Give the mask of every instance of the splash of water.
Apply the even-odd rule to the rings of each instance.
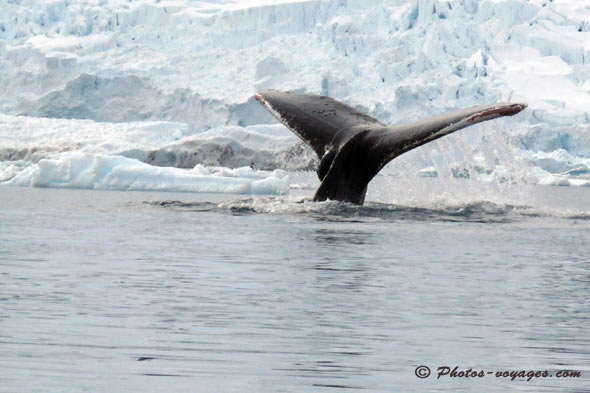
[[[369,190],[368,199],[381,202],[414,206],[433,207],[488,202],[507,205],[535,205],[535,196],[531,189],[531,166],[515,153],[510,136],[514,130],[513,122],[508,125],[483,123],[476,129],[458,133],[423,146],[392,161],[374,181]],[[421,176],[420,170],[428,166],[434,177]]]

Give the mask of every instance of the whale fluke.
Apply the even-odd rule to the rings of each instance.
[[[272,90],[256,93],[255,98],[281,122],[312,147],[321,160],[317,172],[321,183],[314,197],[314,201],[336,200],[363,205],[368,183],[392,159],[412,149],[466,127],[499,117],[515,115],[527,107],[526,104],[501,103],[477,106],[441,115],[418,122],[394,126],[388,126],[369,116],[347,105],[330,98],[311,94],[297,94]]]

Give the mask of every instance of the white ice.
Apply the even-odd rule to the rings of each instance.
[[[200,163],[209,167],[302,170],[315,166],[313,153],[276,121],[252,97],[258,89],[275,88],[324,94],[348,103],[391,125],[462,107],[496,101],[525,101],[530,108],[515,118],[496,120],[493,128],[475,127],[426,147],[404,159],[414,173],[444,176],[458,169],[476,166],[476,156],[486,156],[483,180],[494,181],[523,170],[522,161],[530,167],[520,178],[544,184],[584,185],[583,175],[573,167],[590,159],[590,3],[578,0],[378,0],[369,2],[357,0],[227,0],[194,2],[186,0],[155,1],[91,0],[30,0],[22,2],[0,1],[0,183],[40,185],[24,175],[38,170],[49,187],[63,183],[58,174],[54,182],[39,166],[63,167],[68,162],[79,168],[95,160],[111,163],[106,166],[161,176],[186,176],[162,165],[189,169]],[[567,151],[569,158],[556,153],[549,161],[541,155]],[[125,159],[138,159],[146,165],[127,165]],[[501,151],[508,142],[515,158]],[[105,179],[93,177],[95,186]],[[191,188],[180,184],[178,190]]]
[[[66,188],[147,191],[202,192],[215,193],[258,194],[282,194],[287,192],[289,184],[287,173],[281,170],[269,171],[257,171],[247,167],[233,169],[197,166],[191,170],[169,167],[155,167],[130,158],[87,153],[70,152],[62,154],[59,159],[43,159],[34,164],[26,165],[19,170],[14,167],[22,163],[17,162],[2,168],[7,163],[0,165],[0,182],[4,173],[5,185]]]

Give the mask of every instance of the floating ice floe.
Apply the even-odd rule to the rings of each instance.
[[[19,168],[17,163],[0,166],[0,180],[2,185],[67,188],[156,191],[225,193],[248,194],[278,194],[287,193],[289,184],[287,173],[281,170],[268,171],[254,170],[248,167],[232,169],[211,167],[209,168],[199,165],[190,170],[168,167],[157,167],[129,158],[77,152],[68,152],[55,159],[43,159],[36,163]]]

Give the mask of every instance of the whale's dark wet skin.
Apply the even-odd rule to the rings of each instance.
[[[256,99],[280,121],[312,147],[321,160],[317,172],[321,183],[314,197],[314,201],[337,200],[363,205],[368,184],[379,171],[390,161],[402,154],[417,147],[466,127],[488,120],[504,116],[512,116],[526,108],[526,104],[499,103],[472,107],[438,116],[418,122],[394,126],[388,126],[369,116],[347,105],[327,97],[308,94],[296,94],[272,90],[268,90],[256,94]]]

